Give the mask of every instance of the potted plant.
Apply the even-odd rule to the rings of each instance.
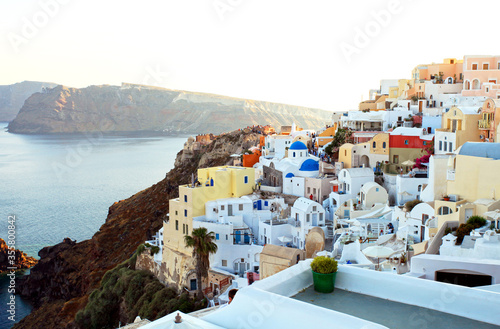
[[[313,275],[314,289],[315,291],[325,293],[329,293],[333,292],[335,283],[336,276],[338,268],[338,264],[336,260],[332,258],[325,256],[317,256],[311,263],[311,267]]]
[[[450,197],[448,195],[444,195],[443,198],[444,201],[450,201]]]

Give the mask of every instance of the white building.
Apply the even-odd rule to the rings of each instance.
[[[284,158],[286,153],[286,149],[290,147],[293,141],[293,137],[290,135],[268,135],[265,139],[265,144],[262,148],[262,155],[265,157],[274,157],[280,159]]]
[[[306,236],[313,227],[321,227],[326,232],[326,220],[324,208],[318,203],[309,199],[299,197],[291,208],[291,218],[282,220],[266,221],[259,228],[260,239],[270,244],[283,245],[289,244],[300,249],[305,249],[305,240]]]
[[[369,168],[347,168],[341,170],[338,175],[338,191],[330,193],[330,205],[335,207],[340,204],[341,204],[350,199],[357,197],[358,193],[360,193],[361,187],[366,183],[374,181],[374,174],[373,169]]]
[[[221,199],[210,201],[205,204],[205,216],[193,217],[193,228],[205,227],[210,232],[214,232],[218,249],[216,253],[212,255],[210,259],[211,267],[217,268],[237,274],[242,275],[249,270],[254,271],[259,265],[259,255],[262,250],[262,242],[258,240],[259,225],[266,220],[268,220],[287,207],[282,198],[278,198],[269,200],[262,200],[258,199],[254,200],[250,197],[245,196],[240,198],[233,198]]]

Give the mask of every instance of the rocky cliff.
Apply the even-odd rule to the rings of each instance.
[[[249,148],[258,144],[260,135],[245,129],[220,136],[210,144],[197,151],[182,151],[178,153],[174,168],[167,174],[165,179],[149,188],[134,195],[128,199],[117,202],[111,206],[105,223],[91,239],[77,243],[68,239],[57,245],[42,249],[39,253],[40,259],[38,264],[31,269],[31,273],[18,282],[19,293],[33,301],[36,309],[13,328],[76,328],[75,314],[87,304],[90,293],[98,287],[104,274],[131,256],[139,245],[150,238],[162,226],[162,222],[169,210],[169,199],[178,197],[178,185],[188,183],[198,167],[208,167],[228,164],[231,160],[230,155]]]
[[[57,86],[57,84],[44,82],[24,81],[24,82],[8,85],[4,85],[0,86],[0,122],[9,122],[13,120],[19,112],[25,101],[27,99],[33,94],[42,91],[47,88],[51,89]]]
[[[137,85],[124,84],[120,86],[94,86],[78,89],[59,86],[44,93],[36,93],[27,99],[16,118],[9,124],[9,131],[16,133],[64,133],[94,131],[161,131],[191,133],[217,133],[229,131],[245,126],[270,124],[276,127],[283,125],[291,125],[294,121],[299,127],[315,129],[331,119],[331,113],[326,111],[276,103],[241,99],[209,94],[173,90]]]
[[[0,238],[0,273],[7,271],[9,267],[14,267],[17,269],[27,269],[35,265],[38,261],[34,258],[29,256],[20,250],[16,249],[17,250],[11,250],[3,239]],[[9,262],[9,256],[14,256],[13,263]]]

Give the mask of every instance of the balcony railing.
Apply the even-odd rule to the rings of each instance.
[[[484,119],[478,121],[478,125],[479,129],[490,129],[490,121],[486,120],[482,120]]]

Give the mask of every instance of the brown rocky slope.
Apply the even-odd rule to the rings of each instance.
[[[30,275],[19,282],[20,294],[33,300],[36,309],[13,328],[75,328],[74,320],[76,313],[86,305],[90,293],[99,286],[100,280],[106,272],[130,257],[139,245],[152,236],[161,227],[162,222],[169,210],[168,199],[178,197],[178,185],[190,182],[192,173],[196,173],[198,167],[208,167],[229,164],[231,154],[239,152],[258,144],[261,135],[246,130],[236,131],[219,137],[211,144],[198,151],[182,151],[178,153],[174,169],[169,172],[163,180],[149,188],[111,206],[105,223],[91,239],[77,243],[68,239],[57,245],[42,249],[39,253],[40,261],[31,271]]]
[[[153,87],[124,84],[120,86],[92,86],[80,89],[58,86],[44,93],[36,93],[27,99],[17,116],[9,125],[9,131],[15,133],[66,133],[100,131],[104,132],[123,131],[161,131],[185,133],[218,133],[230,131],[246,126],[271,124],[276,127],[283,125],[290,125],[294,122],[301,128],[314,128],[323,126],[325,122],[331,121],[331,112],[296,106],[260,101],[241,99],[217,95],[174,90]]]
[[[35,265],[38,261],[34,258],[29,256],[20,250],[17,249],[13,250],[9,248],[7,244],[4,240],[0,238],[0,273],[8,271],[8,267],[14,267],[17,269],[27,269]],[[14,260],[8,258],[10,256],[14,256]],[[10,263],[10,259],[14,262]]]

